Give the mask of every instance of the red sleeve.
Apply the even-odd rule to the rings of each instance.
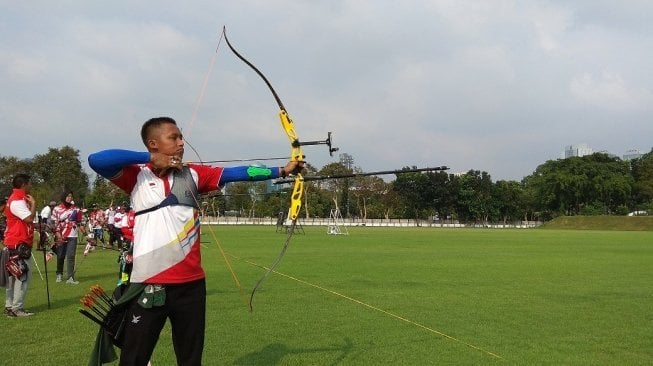
[[[115,177],[111,179],[112,184],[113,183],[124,191],[129,194],[133,189],[136,184],[137,176],[140,171],[140,167],[137,165],[130,165],[123,168],[119,174]]]
[[[122,226],[121,231],[124,237],[128,239],[129,241],[133,241],[133,229],[129,227],[123,227]]]
[[[219,189],[218,184],[223,171],[223,167],[213,167],[205,165],[193,165],[190,167],[197,172],[198,176],[198,189],[199,193],[205,193]]]

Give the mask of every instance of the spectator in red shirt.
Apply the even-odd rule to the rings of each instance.
[[[30,176],[24,174],[17,174],[12,181],[13,190],[7,201],[4,211],[7,222],[4,243],[3,255],[7,259],[13,261],[20,270],[12,276],[8,276],[6,286],[5,315],[9,317],[26,317],[34,314],[24,309],[24,300],[32,277],[29,262],[33,240],[33,224],[36,214],[36,206],[34,198],[29,194],[31,190]]]

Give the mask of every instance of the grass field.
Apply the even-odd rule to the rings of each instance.
[[[348,236],[326,235],[326,228],[305,228],[306,235],[296,234],[279,268],[263,284],[254,298],[254,313],[250,313],[245,300],[235,285],[208,228],[203,230],[203,263],[207,272],[208,308],[204,365],[460,365],[653,365],[653,232],[538,230],[350,228]],[[30,318],[1,318],[2,344],[0,354],[2,365],[85,365],[97,331],[96,325],[76,312],[79,299],[94,283],[110,289],[115,283],[117,252],[99,249],[86,258],[78,257],[78,287],[54,283],[53,268],[49,268],[52,308],[47,308],[44,282],[36,275],[27,298],[27,308],[38,313]],[[286,236],[269,227],[214,227],[247,296],[268,265],[277,255]],[[165,328],[152,360],[154,366],[174,364],[169,328]]]
[[[587,230],[606,230],[629,231],[653,231],[653,216],[634,216],[630,217],[626,216],[602,215],[604,216],[560,216],[544,224],[543,228],[558,229]]]

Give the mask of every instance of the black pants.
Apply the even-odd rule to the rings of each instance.
[[[113,243],[120,249],[121,248],[122,248],[123,243],[122,240],[122,232],[121,228],[118,228],[114,226],[113,228],[112,226],[113,236],[113,241],[110,242]]]
[[[166,298],[164,306],[154,307],[145,310],[136,300],[132,305],[127,315],[124,344],[121,352],[120,361],[120,366],[145,366],[150,359],[167,318],[170,318],[173,344],[178,365],[189,366],[201,365],[204,342],[205,324],[206,294],[205,279],[183,284],[166,285]]]
[[[107,229],[109,236],[109,245],[113,246],[115,239],[115,229],[113,224],[109,224],[107,225]]]

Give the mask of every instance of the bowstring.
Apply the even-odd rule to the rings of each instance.
[[[215,242],[228,269],[231,275],[235,285],[238,289],[241,297],[246,306],[248,304],[247,299],[242,286],[239,279],[228,258],[220,242],[211,225],[207,224],[211,238]],[[185,183],[187,186],[187,190],[191,192],[193,199],[198,207],[198,209],[202,210],[201,205],[199,199],[195,194],[194,190],[189,186],[189,182],[184,179]],[[204,165],[200,156],[197,152],[186,139],[184,143],[188,144],[197,156],[199,160],[201,165]],[[201,221],[200,219],[200,239],[201,237]],[[200,240],[200,246],[201,244],[201,238]]]
[[[188,136],[184,137],[184,142],[188,145],[198,158],[200,165],[205,165],[199,153],[192,144],[189,143],[188,138],[197,119],[200,107],[204,98],[210,77],[213,71],[224,34],[220,31],[220,36],[214,53],[211,59],[207,72],[205,76],[188,125]],[[240,281],[227,256],[211,225],[207,225],[212,239],[217,245],[223,259],[232,277],[235,284],[239,291],[242,300],[247,306],[247,299]],[[198,198],[195,194],[193,189],[188,186],[188,182],[185,180],[187,186],[187,190],[190,191],[193,198],[200,211],[202,208]],[[200,220],[200,239],[201,237],[201,218]]]
[[[252,290],[249,300],[249,304],[250,312],[253,312],[253,302],[254,296],[257,290],[260,286],[265,280],[276,268],[281,261],[285,254],[288,248],[296,226],[297,219],[292,220],[288,235],[280,253],[277,256],[272,264],[258,281]]]
[[[190,119],[188,125],[188,133],[190,136],[190,133],[198,116],[200,107],[204,98],[206,90],[216,62],[221,43],[224,37],[224,33],[220,32],[220,36],[214,53],[212,57],[210,62],[209,67],[205,76],[197,99]],[[198,155],[199,159],[199,154],[195,153]]]
[[[217,245],[233,278],[235,283],[239,290],[244,301],[249,304],[250,312],[253,312],[253,299],[257,290],[263,282],[277,266],[285,254],[288,248],[296,226],[297,217],[291,223],[287,238],[281,251],[269,269],[258,281],[251,292],[249,302],[245,298],[242,286],[225,253],[213,230],[209,224],[209,231]],[[226,37],[225,27],[223,27],[216,49],[209,66],[209,69],[206,75],[191,118],[189,122],[189,133],[193,126],[198,114],[199,108],[203,99],[208,82],[217,58],[219,48],[223,38],[234,53],[242,60],[256,71],[263,79],[269,87],[282,110],[285,111],[285,109],[279,98],[269,82],[263,74],[253,65],[232,48]],[[201,165],[205,165],[196,149],[189,142],[185,137],[185,141],[197,156]],[[198,199],[192,194],[197,205],[200,206]]]

